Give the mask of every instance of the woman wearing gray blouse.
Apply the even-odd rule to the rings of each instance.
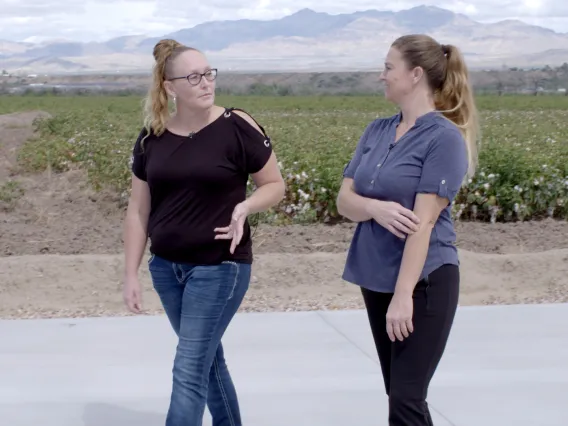
[[[457,308],[459,292],[459,264],[451,213],[451,204],[467,175],[471,175],[475,169],[478,132],[477,112],[465,62],[459,50],[452,45],[442,45],[426,35],[408,35],[395,40],[388,53],[381,79],[385,84],[385,97],[399,106],[400,112],[391,117],[376,119],[368,125],[359,141],[353,157],[344,170],[344,178],[337,201],[339,213],[358,224],[349,250],[343,278],[361,287],[389,401],[389,426],[433,425],[426,401],[430,381],[443,354]]]

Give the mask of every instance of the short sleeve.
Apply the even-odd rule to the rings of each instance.
[[[417,190],[418,193],[433,193],[447,199],[452,202],[462,186],[468,167],[468,159],[465,141],[458,129],[444,128],[437,137],[433,139],[424,159],[421,176]]]
[[[343,173],[343,178],[349,178],[353,179],[356,171],[361,161],[361,158],[363,154],[369,134],[376,123],[376,119],[368,125],[360,138],[356,147],[355,152],[350,160],[344,168]]]
[[[273,151],[271,139],[266,133],[264,129],[260,124],[256,123],[263,132],[260,132],[250,123],[244,118],[233,111],[231,113],[235,116],[235,120],[237,135],[242,148],[242,167],[247,174],[254,174],[261,170],[267,163]],[[251,117],[252,120],[257,121]]]
[[[147,132],[144,127],[137,138],[132,151],[131,162],[131,169],[133,174],[138,178],[144,181],[148,180],[147,179],[146,172],[146,157],[145,152],[143,148],[142,139],[146,136]]]

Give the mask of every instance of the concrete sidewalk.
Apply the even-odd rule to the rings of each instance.
[[[0,321],[0,426],[159,426],[164,424],[171,383],[171,368],[176,341],[165,316],[120,318]],[[380,369],[364,311],[238,314],[224,339],[227,359],[240,396],[244,426],[387,426],[387,401],[383,391]],[[564,426],[568,424],[568,305],[549,305],[477,307],[460,308],[445,356],[432,383],[429,400],[436,426]],[[211,424],[207,413],[205,425]]]

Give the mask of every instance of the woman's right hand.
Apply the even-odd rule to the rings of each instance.
[[[125,304],[129,311],[138,314],[142,312],[142,293],[141,286],[139,280],[137,276],[127,276],[124,278],[123,291],[123,299]]]
[[[372,200],[369,204],[368,209],[369,213],[376,222],[401,239],[405,239],[407,235],[413,234],[414,232],[418,231],[420,220],[411,210],[407,209],[395,202],[391,202],[376,200]]]

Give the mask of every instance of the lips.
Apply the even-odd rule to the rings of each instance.
[[[198,97],[202,98],[201,97],[209,96],[213,95],[210,93],[206,93],[204,94]]]

